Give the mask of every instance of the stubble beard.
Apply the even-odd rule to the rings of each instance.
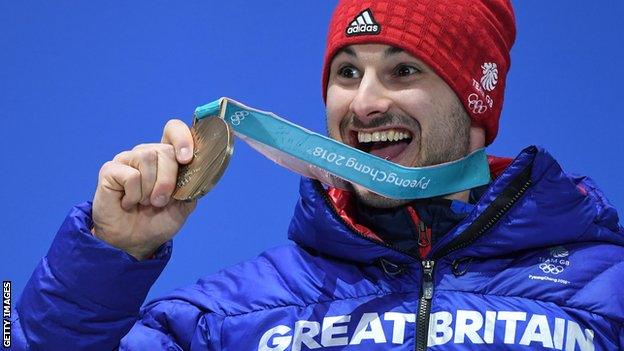
[[[413,138],[420,138],[416,142],[420,143],[419,156],[415,162],[409,167],[424,167],[454,161],[466,156],[470,151],[470,132],[471,120],[467,113],[459,101],[455,101],[449,112],[438,111],[436,118],[431,130],[425,138],[426,142],[423,140],[421,128],[420,130],[421,135],[414,135]],[[375,193],[367,189],[356,184],[350,184],[358,200],[366,206],[378,208],[392,208],[401,206],[413,201],[413,199],[403,200],[391,199]],[[332,131],[328,129],[328,135],[333,136]]]

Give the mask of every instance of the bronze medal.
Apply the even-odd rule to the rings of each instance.
[[[210,116],[195,121],[191,129],[194,145],[194,156],[192,160],[189,164],[180,166],[177,178],[176,189],[172,195],[174,199],[185,201],[196,199],[204,195],[214,187],[223,174],[228,164],[233,151],[234,141],[232,130],[228,124],[220,118],[215,116]]]

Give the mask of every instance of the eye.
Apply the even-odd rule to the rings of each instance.
[[[351,79],[356,79],[361,78],[361,75],[359,70],[352,66],[348,65],[340,68],[337,73],[340,77]]]
[[[398,77],[405,77],[420,73],[422,73],[423,72],[419,69],[413,66],[402,64],[396,67],[393,72],[393,76]]]

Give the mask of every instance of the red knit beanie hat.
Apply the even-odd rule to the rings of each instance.
[[[505,79],[510,66],[510,50],[515,39],[515,19],[510,0],[340,0],[331,19],[324,62],[322,87],[325,100],[331,60],[340,49],[349,45],[373,43],[384,44],[400,48],[426,63],[453,89],[469,114],[474,124],[483,127],[486,133],[486,144],[490,144],[496,136],[504,97]]]

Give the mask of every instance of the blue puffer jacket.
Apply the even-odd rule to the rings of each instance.
[[[531,146],[523,151],[490,186],[468,217],[435,244],[425,261],[363,235],[338,215],[322,185],[305,178],[288,236],[298,245],[280,247],[147,304],[139,313],[139,306],[171,254],[170,244],[163,245],[155,259],[140,262],[90,236],[90,207],[75,207],[60,230],[47,256],[40,262],[16,307],[19,316],[14,322],[13,346],[17,349],[42,350],[276,350],[477,350],[615,350],[624,348],[624,229],[619,225],[616,211],[588,178],[567,176],[547,152]]]

